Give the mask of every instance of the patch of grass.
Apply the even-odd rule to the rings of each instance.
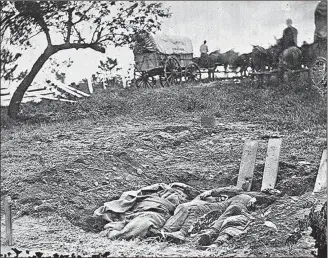
[[[99,91],[88,98],[82,99],[75,103],[56,102],[44,100],[40,103],[28,103],[22,105],[21,120],[14,121],[7,117],[5,108],[1,108],[1,129],[26,124],[37,124],[57,122],[64,122],[85,119],[98,120],[104,118],[123,116],[130,116],[136,118],[150,117],[167,118],[182,115],[218,114],[228,116],[234,121],[243,121],[262,124],[278,130],[289,129],[307,129],[319,126],[325,126],[327,122],[326,107],[324,99],[311,88],[298,87],[293,89],[279,88],[271,85],[264,88],[258,88],[251,85],[250,81],[245,80],[240,84],[229,83],[225,84],[217,82],[207,85],[195,87],[174,87],[162,89],[149,89],[145,90],[127,89],[112,89]]]

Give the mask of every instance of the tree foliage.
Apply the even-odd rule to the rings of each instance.
[[[100,60],[100,64],[98,66],[99,69],[104,72],[111,72],[113,68],[117,66],[118,65],[117,60],[118,59],[113,59],[109,57],[107,57],[105,61]]]
[[[15,118],[19,110],[19,105],[26,90],[49,57],[61,50],[70,49],[84,49],[89,48],[99,52],[104,53],[107,45],[111,44],[118,47],[127,45],[132,48],[137,34],[148,32],[154,32],[160,29],[163,18],[170,17],[169,9],[163,8],[162,3],[155,2],[135,1],[61,1],[1,1],[2,14],[0,27],[2,36],[8,29],[10,32],[10,40],[12,44],[27,48],[31,46],[30,39],[41,33],[45,36],[47,46],[42,54],[36,61],[31,70],[18,87],[9,106],[9,115]],[[61,41],[59,45],[57,41]]]
[[[110,81],[117,77],[118,75],[113,73],[113,69],[116,67],[115,71],[116,70],[117,72],[120,68],[117,67],[118,64],[117,59],[113,59],[109,57],[108,57],[103,61],[104,60],[100,60],[98,67],[98,72],[97,70],[96,74],[99,78],[100,76],[100,80],[102,83],[106,83],[108,85]]]

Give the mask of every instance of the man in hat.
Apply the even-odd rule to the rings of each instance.
[[[293,46],[297,46],[297,37],[298,33],[297,29],[292,26],[292,20],[290,19],[288,19],[286,20],[287,28],[285,28],[283,32],[282,43],[283,50],[287,49],[288,48]]]

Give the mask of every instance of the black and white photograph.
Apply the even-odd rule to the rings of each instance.
[[[327,0],[314,1],[12,1],[0,1],[1,91],[1,125],[1,258],[209,257],[327,257]]]

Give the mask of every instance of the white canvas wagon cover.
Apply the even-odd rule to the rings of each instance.
[[[144,38],[145,42],[144,48],[145,48],[149,51],[157,51],[163,54],[169,55],[174,54],[191,54],[193,53],[193,49],[191,40],[187,37],[168,35],[164,34],[160,33],[162,34],[154,34],[156,35],[149,34]]]

